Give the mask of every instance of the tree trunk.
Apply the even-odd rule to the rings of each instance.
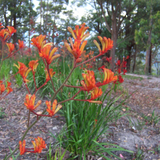
[[[135,51],[134,55],[133,64],[132,72],[134,73],[136,65],[136,61],[137,49],[136,44],[135,46]]]
[[[55,30],[55,20],[53,20],[53,28],[52,41],[54,45],[55,37],[54,38],[55,34],[54,36]]]
[[[128,39],[130,40],[128,40],[126,48],[127,54],[126,56],[130,56],[129,57],[127,60],[127,72],[131,72],[130,71],[131,66],[130,68],[131,59],[132,50],[131,52],[132,49],[132,46],[134,46],[134,40],[130,38]],[[131,27],[132,27],[130,23],[131,19],[131,15],[129,14],[128,13],[127,17],[126,17],[128,22],[126,22],[125,31],[125,36],[126,38],[130,37],[131,34],[135,34],[134,33]],[[132,10],[130,8],[127,10]]]
[[[13,38],[13,45],[14,43],[16,50],[17,48],[16,44],[17,40],[17,33],[18,32],[14,33]],[[16,19],[17,21],[16,17],[17,19],[16,14],[17,13],[14,13],[13,18],[14,24],[14,28],[17,29]],[[14,8],[16,8],[16,3],[14,3]]]
[[[153,73],[152,72],[152,42],[150,48],[149,63],[149,74]]]
[[[114,65],[115,61],[115,55],[116,49],[117,35],[117,28],[116,24],[117,26],[116,21],[116,16],[114,12],[112,12],[112,27],[111,38],[113,41],[113,47],[111,51],[112,62],[111,65],[111,70],[114,71],[114,69],[115,63]]]
[[[150,59],[151,55],[150,57],[151,53],[151,32],[152,32],[150,29],[147,43],[147,46],[149,46],[146,51],[146,56],[145,69],[145,73],[148,74],[149,72],[149,64],[151,60]]]
[[[128,47],[126,48],[128,52],[128,55],[126,55],[130,57],[127,59],[127,72],[131,72],[130,71],[131,66],[130,68],[131,56],[131,51],[132,47],[131,44],[126,46]]]
[[[127,61],[127,72],[131,72],[130,71],[131,66],[130,68],[131,60],[131,54],[130,52],[129,57],[126,61]]]
[[[152,27],[153,19],[151,18],[152,14],[152,9],[151,7],[150,14],[150,19],[149,26],[150,28],[148,36],[147,44],[146,57],[145,67],[144,71],[145,69],[145,74],[151,73],[149,71],[149,66],[151,59],[150,61],[151,55],[151,43],[152,31]]]
[[[7,28],[8,24],[8,20],[6,14],[6,9],[4,5],[3,10],[4,17],[5,23],[5,28]]]

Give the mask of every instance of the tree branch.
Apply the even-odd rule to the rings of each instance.
[[[102,11],[103,16],[106,24],[106,27],[110,33],[112,32],[110,27],[107,21],[103,7],[102,2],[102,0],[97,0],[99,5],[100,5],[100,7]]]

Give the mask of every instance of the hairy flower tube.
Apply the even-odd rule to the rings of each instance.
[[[48,73],[46,68],[45,67],[46,77],[46,81],[47,83],[50,79],[50,77],[51,75],[51,79],[52,77],[55,73],[55,71],[54,73],[52,67],[50,70],[49,68],[49,73]],[[50,76],[48,75],[50,74]]]
[[[104,68],[103,67],[104,74],[104,78],[103,83],[106,84],[107,84],[113,81],[117,80],[117,76],[114,76],[114,71],[113,73],[110,69]]]
[[[26,141],[24,139],[23,142],[19,141],[19,145],[20,155],[23,155],[25,153],[25,149]]]
[[[19,49],[25,48],[24,47],[24,42],[20,40],[18,40],[19,45]]]
[[[10,36],[11,35],[14,33],[16,33],[16,29],[15,28],[11,26],[7,26]]]
[[[84,23],[80,25],[81,27],[80,29],[78,24],[77,26],[76,24],[75,29],[76,30],[72,30],[72,28],[70,27],[68,27],[68,30],[72,35],[75,40],[78,40],[82,42],[83,40],[89,36],[89,32],[85,33],[85,31],[90,27],[85,27],[85,23]]]
[[[97,88],[92,88],[94,89],[90,91],[91,95],[91,98],[88,100],[87,101],[91,103],[96,103],[100,104],[103,102],[99,101],[94,101],[94,100],[102,95],[102,93],[103,93],[101,88],[95,87]]]
[[[84,86],[80,89],[87,91],[89,91],[96,87],[95,82],[96,84],[94,73],[94,71],[87,70],[85,71],[86,73],[87,74],[83,73],[82,74],[82,75],[84,79],[84,80],[81,81],[81,85]]]
[[[37,137],[36,139],[35,137],[35,143],[33,140],[32,143],[34,147],[34,153],[41,153],[42,151],[42,149],[46,148],[46,146],[45,142],[41,137]]]
[[[41,52],[41,50],[44,46],[46,43],[45,38],[47,37],[44,35],[40,35],[35,38],[33,38],[31,39],[32,43],[31,44],[36,47],[38,48],[39,52]]]
[[[0,81],[0,94],[2,94],[5,90],[5,84],[4,86],[3,81]]]
[[[46,101],[47,109],[46,110],[49,113],[50,116],[52,116],[55,114],[62,108],[62,105],[59,104],[59,105],[57,106],[57,100],[54,100],[53,104],[52,104],[52,108],[51,108],[51,101]],[[57,107],[56,107],[57,106]]]
[[[66,42],[65,43],[64,42],[65,46],[70,53],[76,58],[74,59],[78,59],[82,54],[87,43],[87,41],[83,41],[81,44],[81,41],[76,39],[74,42],[73,44],[73,42],[71,38],[69,39],[71,46]]]
[[[104,68],[102,68],[102,69],[104,73],[104,79],[102,83],[100,82],[96,83],[96,85],[97,87],[108,84],[109,83],[113,82],[117,80],[117,76],[114,76],[114,71],[113,73],[110,69]]]
[[[15,64],[13,65],[19,69],[18,73],[22,76],[22,77],[25,83],[28,82],[30,81],[26,79],[28,75],[28,73],[32,70],[29,68],[28,70],[28,67],[24,66],[26,65],[20,62],[18,62],[18,65]]]
[[[29,66],[34,73],[35,71],[36,70],[39,63],[38,64],[38,60],[33,60],[29,62]]]
[[[11,85],[11,83],[7,81],[7,86],[6,91],[7,89],[7,95],[14,90],[10,87]]]
[[[107,39],[106,37],[102,38],[101,36],[98,36],[99,41],[100,40],[102,46],[102,50],[99,44],[96,40],[93,41],[99,50],[100,54],[101,55],[102,55],[107,52],[107,51],[112,49],[113,45],[113,41],[109,38]]]
[[[40,57],[44,58],[49,66],[49,63],[50,65],[52,61],[57,58],[60,57],[60,54],[55,54],[55,53],[58,49],[59,48],[55,47],[51,50],[52,45],[51,47],[51,45],[47,45],[42,48],[40,54],[39,52]]]
[[[41,137],[37,137],[36,139],[35,137],[35,141],[32,141],[33,147],[35,148],[26,148],[26,142],[24,139],[23,142],[19,141],[19,145],[20,155],[22,155],[26,152],[37,153],[41,153],[42,151],[42,149],[46,148],[46,146],[45,142]]]
[[[15,47],[14,48],[14,44],[10,43],[6,43],[6,44],[8,48],[10,53],[13,51]]]
[[[16,32],[16,28],[15,30],[14,27],[10,26],[7,26],[7,29],[5,29],[1,26],[2,29],[0,31],[0,37],[3,42],[4,42],[8,39],[7,38],[12,36],[12,34]]]
[[[41,100],[38,101],[36,105],[35,104],[34,106],[36,97],[33,93],[33,95],[29,94],[27,94],[25,98],[25,100],[24,104],[27,108],[28,109],[32,111],[36,109],[41,103]]]
[[[3,81],[0,81],[0,96],[6,89],[7,93],[3,98],[9,94],[9,93],[13,91],[14,90],[10,87],[11,85],[11,83],[7,81],[7,87],[5,87],[5,84],[4,86]]]
[[[75,30],[71,30],[73,29],[70,27],[68,27],[69,32],[71,33],[74,39],[74,44],[71,37],[69,38],[70,46],[67,42],[63,43],[65,44],[65,46],[70,53],[74,56],[77,61],[78,57],[79,59],[80,57],[84,51],[84,49],[87,43],[87,41],[84,41],[86,37],[87,38],[89,35],[89,33],[85,33],[85,31],[90,27],[85,27],[85,23],[84,22],[81,26],[81,27],[80,29],[78,25],[75,26]]]
[[[1,29],[0,32],[0,37],[2,41],[5,41],[8,35],[8,33],[6,29]]]

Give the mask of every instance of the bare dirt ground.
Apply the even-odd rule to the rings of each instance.
[[[115,124],[110,125],[109,133],[101,138],[101,141],[106,142],[111,142],[116,144],[127,149],[134,151],[134,155],[126,153],[117,153],[118,156],[122,155],[124,160],[142,160],[140,159],[149,160],[156,160],[160,159],[160,123],[157,118],[160,118],[160,78],[144,76],[140,79],[138,74],[136,79],[125,79],[125,80],[122,86],[118,91],[120,93],[125,93],[131,96],[124,105],[123,112],[128,114],[129,120],[127,117],[123,117]],[[10,153],[10,149],[13,150],[18,143],[27,127],[27,118],[28,112],[23,104],[26,93],[25,88],[18,89],[14,87],[14,91],[5,99],[0,101],[0,107],[6,115],[1,116],[0,121],[0,159],[4,159],[5,155]],[[64,124],[63,117],[54,118],[50,118],[44,117],[30,130],[25,139],[28,147],[32,147],[31,141],[33,141],[35,137],[40,136],[46,141],[47,147],[41,154],[26,154],[23,156],[19,156],[16,160],[25,160],[46,159],[45,155],[46,155],[50,142],[53,146],[56,140],[49,134],[51,133],[55,135],[60,131]],[[31,117],[32,121],[36,118],[33,114]],[[44,105],[39,108],[40,113]],[[152,114],[154,110],[154,117]],[[142,152],[142,155],[138,154]],[[115,159],[112,156],[111,159]]]
[[[123,110],[125,114],[128,110],[129,114],[128,113],[129,120],[127,117],[123,117],[119,120],[115,126],[110,126],[111,137],[109,137],[111,142],[115,143],[124,148],[136,152],[132,156],[124,153],[124,159],[128,160],[133,159],[142,160],[140,159],[149,160],[160,160],[160,104],[160,78],[145,76],[134,75],[137,79],[126,79],[121,90],[122,92],[126,92],[130,97],[124,106]],[[132,74],[126,74],[132,76]],[[106,138],[104,141],[108,139]]]

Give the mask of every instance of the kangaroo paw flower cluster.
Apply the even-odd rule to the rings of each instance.
[[[20,155],[27,153],[40,153],[46,148],[46,144],[44,140],[40,137],[35,138],[35,141],[32,140],[33,148],[26,148],[26,141],[24,140],[27,133],[36,122],[42,117],[51,117],[55,115],[62,107],[62,103],[69,101],[83,101],[85,102],[101,104],[102,102],[99,97],[103,94],[102,90],[102,86],[112,83],[116,86],[114,83],[120,82],[120,83],[124,82],[122,76],[120,75],[123,69],[123,74],[125,74],[127,65],[126,59],[123,59],[122,65],[119,59],[116,64],[117,68],[116,70],[116,74],[106,67],[104,66],[98,68],[100,76],[102,77],[101,80],[95,77],[96,73],[94,70],[89,70],[94,68],[92,63],[96,63],[96,58],[99,58],[107,52],[112,49],[113,45],[113,41],[109,38],[98,36],[100,43],[95,40],[93,41],[97,47],[99,52],[95,57],[93,51],[87,52],[85,48],[87,44],[87,37],[89,36],[88,27],[86,27],[84,22],[83,24],[75,26],[75,30],[68,26],[69,33],[73,36],[69,38],[69,42],[65,41],[64,43],[65,51],[69,52],[73,58],[73,66],[65,80],[61,84],[61,80],[55,81],[56,75],[56,68],[60,66],[54,66],[54,61],[58,64],[61,54],[60,50],[62,45],[53,44],[52,42],[48,42],[47,36],[45,35],[34,36],[31,40],[31,43],[38,53],[38,59],[29,61],[28,64],[17,61],[18,64],[14,64],[17,71],[15,75],[19,74],[22,78],[26,88],[28,92],[25,97],[24,106],[29,110],[28,115],[28,122],[27,129],[24,134],[22,138],[23,141],[19,141],[19,145]],[[4,53],[4,45],[6,45],[8,54],[3,60],[3,55],[1,62],[10,57],[25,46],[23,41],[18,40],[17,47],[13,43],[7,42],[16,31],[17,30],[9,26],[5,29],[0,23],[0,39],[2,43],[2,53]],[[49,81],[52,86],[53,92],[50,100],[45,101],[46,107],[45,105],[43,110],[40,115],[36,110],[41,108],[39,107],[42,103],[42,100],[36,100],[36,94],[42,87],[46,86]],[[4,81],[0,81],[0,100],[13,91],[11,87],[11,84],[8,80],[6,87]],[[72,74],[78,67],[83,68],[80,80],[76,79],[76,86],[67,85],[68,82]],[[71,87],[78,91],[72,96],[71,90],[67,94],[68,98],[62,100],[59,97],[59,92],[63,92],[63,87]],[[39,69],[44,69],[43,78],[43,83],[39,85],[39,82],[36,77],[39,73]],[[30,125],[30,114],[36,115],[36,120]],[[76,99],[77,95],[81,92],[86,92],[85,97],[83,93],[80,99]],[[30,90],[28,84],[33,81],[34,89]],[[109,62],[111,62],[111,57],[106,59]],[[85,70],[82,65],[87,65]],[[95,118],[95,125],[97,124],[97,120]],[[56,81],[59,84],[55,85]],[[42,61],[43,65],[39,62]],[[18,46],[18,50],[14,50],[16,49]],[[54,79],[52,77],[55,75]],[[1,71],[1,65],[0,68]]]
[[[20,155],[22,155],[26,153],[26,152],[35,153],[41,153],[44,148],[45,150],[46,146],[45,142],[41,137],[37,137],[36,139],[35,137],[35,141],[32,141],[33,147],[35,148],[26,148],[26,141],[25,140],[21,141],[19,141],[19,145]]]

